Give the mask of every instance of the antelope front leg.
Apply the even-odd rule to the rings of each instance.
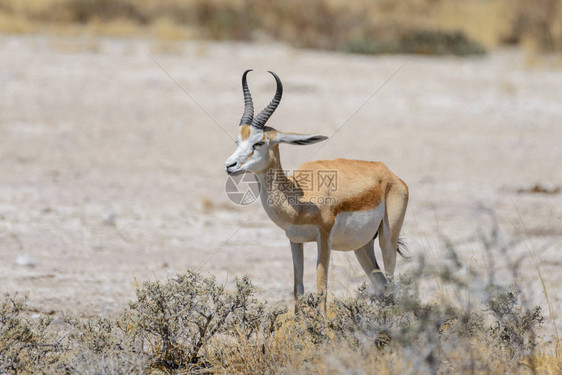
[[[303,244],[301,243],[295,243],[291,241],[290,243],[291,245],[292,256],[294,269],[294,293],[295,303],[298,297],[304,293],[303,278],[304,261]]]
[[[320,307],[323,312],[326,313],[327,297],[327,289],[328,273],[330,256],[331,248],[330,243],[329,236],[324,234],[320,234],[317,240],[318,249],[317,270],[317,291],[322,293]]]

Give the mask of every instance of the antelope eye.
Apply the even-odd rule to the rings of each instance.
[[[253,146],[253,150],[254,149],[258,146],[261,146],[265,144],[264,142],[257,142],[259,143],[255,143]]]

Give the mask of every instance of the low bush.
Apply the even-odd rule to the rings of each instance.
[[[252,373],[413,373],[547,373],[560,371],[560,359],[546,355],[538,337],[543,319],[541,309],[522,304],[522,292],[515,286],[496,285],[474,270],[467,270],[450,245],[449,258],[430,268],[422,258],[416,271],[395,281],[382,296],[375,298],[367,285],[361,286],[351,298],[333,298],[327,315],[321,314],[319,294],[307,293],[298,300],[295,314],[287,312],[286,307],[273,306],[255,297],[255,288],[247,277],[236,279],[234,290],[228,290],[214,279],[191,271],[172,277],[165,281],[146,282],[138,289],[136,298],[120,316],[108,319],[78,319],[70,316],[29,318],[25,313],[26,299],[7,295],[0,307],[0,374],[55,373],[113,374]],[[450,296],[441,296],[440,301],[424,302],[417,289],[418,280],[432,276],[452,291]],[[452,298],[464,294],[470,298]]]

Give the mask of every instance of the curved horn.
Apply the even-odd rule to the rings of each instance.
[[[242,117],[240,121],[240,125],[247,125],[252,123],[254,114],[254,110],[253,103],[250,91],[247,82],[247,74],[253,69],[249,69],[244,72],[242,78],[242,85],[244,97],[244,111]]]
[[[257,128],[262,129],[264,128],[265,124],[276,109],[280,102],[282,95],[283,91],[283,87],[280,79],[273,71],[268,71],[273,75],[275,79],[277,84],[277,88],[274,97],[266,108],[264,108],[252,122],[251,125]]]

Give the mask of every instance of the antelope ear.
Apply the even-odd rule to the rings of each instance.
[[[307,145],[312,144],[326,140],[328,137],[321,135],[309,135],[292,133],[288,133],[278,132],[277,136],[274,142],[277,143],[286,143],[294,145]]]

